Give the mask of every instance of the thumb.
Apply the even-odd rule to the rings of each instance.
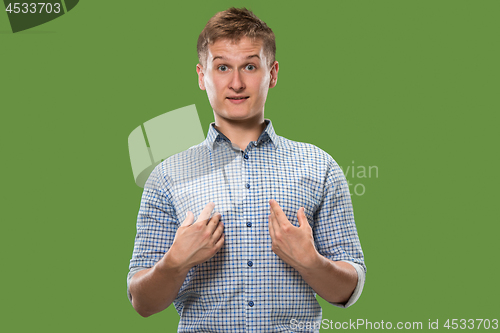
[[[309,224],[303,207],[302,207],[298,210],[297,215],[298,220],[299,224],[299,227],[305,227],[309,226]]]
[[[193,223],[194,219],[194,216],[192,212],[190,211],[188,211],[185,219],[181,225],[181,227],[188,226],[189,226]]]

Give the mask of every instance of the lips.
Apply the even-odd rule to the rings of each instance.
[[[229,99],[234,100],[240,100],[247,99],[250,97],[248,96],[234,96],[230,97],[226,97]]]
[[[228,99],[230,103],[235,104],[241,104],[245,102],[249,97],[250,96],[230,96],[226,98]]]

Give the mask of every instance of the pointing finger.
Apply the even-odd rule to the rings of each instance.
[[[198,217],[199,218],[195,221],[197,222],[202,221],[208,222],[208,221],[215,206],[216,205],[212,202],[209,202],[202,211]]]
[[[305,214],[305,209],[302,207],[298,210],[297,215],[298,220],[299,224],[299,227],[307,227],[309,224],[307,218],[307,217]]]
[[[192,212],[190,211],[188,211],[186,215],[186,217],[184,221],[182,222],[181,227],[188,226],[192,224],[194,220],[194,216]]]
[[[283,211],[279,205],[275,200],[271,199],[269,202],[271,207],[271,212],[274,213],[274,217],[278,226],[287,222],[290,223],[287,218],[285,213]]]
[[[269,234],[270,232],[271,238],[274,238],[275,232],[275,220],[274,215],[272,209],[271,211],[268,220]]]

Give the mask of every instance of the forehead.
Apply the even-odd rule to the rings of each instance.
[[[263,43],[262,39],[251,39],[245,36],[240,39],[241,40],[236,41],[228,39],[219,39],[214,43],[208,46],[208,61],[210,62],[221,58],[223,60],[242,60],[246,59],[250,56],[254,55],[258,55],[261,60],[264,60]]]

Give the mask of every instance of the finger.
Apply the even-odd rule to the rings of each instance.
[[[224,227],[223,223],[221,222],[220,221],[217,225],[217,227],[214,231],[212,235],[212,237],[214,241],[215,244],[219,239],[223,233]]]
[[[268,222],[269,232],[272,240],[275,236],[275,231],[274,226],[275,222],[274,220],[274,216],[272,212],[272,210],[268,218]]]
[[[222,234],[219,239],[215,244],[215,248],[217,249],[216,252],[218,252],[223,245],[225,240],[225,236],[226,235]]]
[[[209,229],[212,234],[217,227],[219,223],[221,218],[221,214],[219,213],[215,213],[207,224]]]
[[[270,217],[270,222],[272,226],[274,234],[275,233],[279,230],[281,226],[279,224],[277,220],[276,215],[273,210],[271,210]]]
[[[181,227],[188,226],[192,224],[194,220],[194,216],[192,212],[190,211],[188,211],[186,215],[186,217],[184,221],[182,222]]]
[[[275,214],[274,215],[276,221],[276,225],[281,226],[281,225],[286,223],[290,224],[289,220],[288,219],[283,211],[279,205],[275,200],[271,199],[269,203],[270,203],[271,207],[271,211]]]
[[[210,218],[212,212],[215,206],[216,205],[212,202],[209,202],[204,208],[198,217],[199,218],[195,221],[197,222],[202,221],[208,222]]]
[[[305,216],[305,211],[304,207],[300,207],[297,213],[298,223],[299,221],[299,227],[307,227],[309,224],[307,218],[306,214]]]

